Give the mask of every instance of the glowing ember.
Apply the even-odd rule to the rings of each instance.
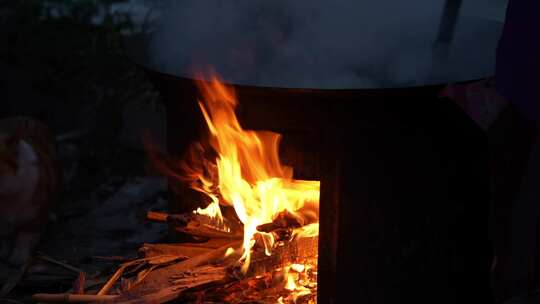
[[[227,249],[225,253],[225,257],[227,257],[234,253],[234,249],[230,247],[228,248]]]
[[[243,130],[235,115],[237,100],[233,89],[220,82],[215,76],[210,82],[201,82],[199,85],[203,98],[199,105],[211,135],[210,144],[217,154],[216,160],[185,164],[185,171],[193,182],[191,187],[210,196],[212,203],[205,209],[199,209],[195,212],[224,222],[219,205],[232,205],[238,217],[244,226],[242,264],[242,271],[246,273],[250,262],[251,249],[255,242],[254,236],[258,234],[263,242],[268,255],[270,256],[274,241],[273,233],[257,232],[257,226],[272,222],[280,212],[287,211],[299,218],[308,225],[298,229],[294,233],[297,237],[316,236],[318,232],[318,223],[313,223],[313,217],[318,222],[319,187],[320,183],[315,181],[294,180],[292,168],[281,165],[279,158],[278,151],[281,135],[266,131],[251,131]],[[204,146],[199,144],[193,147],[200,149]],[[207,166],[200,166],[201,162]],[[211,174],[214,169],[217,173]]]
[[[290,291],[295,291],[297,287],[295,281],[294,277],[293,276],[289,274],[287,277],[287,282],[285,286],[285,290],[286,289]]]
[[[292,264],[291,267],[292,270],[296,272],[300,273],[304,271],[305,267],[303,264]]]
[[[296,264],[292,264],[284,269],[285,280],[285,284],[284,289],[288,290],[291,293],[281,302],[288,303],[296,303],[299,298],[305,296],[312,295],[316,290],[316,283],[312,281],[315,279],[307,273],[313,266],[312,265]]]

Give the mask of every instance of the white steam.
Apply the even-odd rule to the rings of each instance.
[[[499,25],[493,21],[460,19],[455,40],[450,50],[448,58],[443,61],[434,59],[432,53],[444,2],[439,0],[223,0],[175,0],[168,3],[157,31],[153,35],[150,51],[151,65],[161,71],[177,75],[188,76],[194,71],[212,67],[230,83],[281,87],[334,88],[396,87],[467,80],[488,76],[492,73],[495,49],[499,32]]]

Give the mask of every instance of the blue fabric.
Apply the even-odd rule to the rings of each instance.
[[[495,77],[497,89],[509,102],[513,103],[520,112],[528,119],[539,122],[540,118],[540,16],[540,0],[509,0],[503,32],[498,46],[497,53]]]

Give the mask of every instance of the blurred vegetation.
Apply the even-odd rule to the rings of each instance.
[[[69,186],[65,190],[63,200],[68,203],[77,201],[112,176],[128,176],[139,174],[144,164],[144,152],[118,144],[124,121],[122,113],[128,104],[140,105],[144,110],[159,108],[159,96],[145,76],[143,71],[127,58],[123,45],[123,40],[134,35],[145,35],[150,29],[150,19],[143,15],[142,20],[134,21],[132,16],[125,11],[115,10],[113,6],[128,1],[114,0],[0,0],[0,73],[4,73],[4,78],[10,79],[16,76],[9,74],[13,71],[24,76],[25,89],[27,80],[35,92],[36,100],[14,100],[6,101],[12,104],[23,102],[33,105],[46,103],[46,111],[54,112],[54,116],[37,111],[36,117],[48,124],[60,135],[83,129],[85,135],[59,145],[59,155],[65,169],[64,175]],[[145,1],[152,9],[159,9],[160,0]],[[5,100],[0,94],[0,104]],[[51,100],[54,104],[49,106]]]
[[[117,0],[0,0],[0,45],[0,62],[13,66],[31,76],[34,88],[61,99],[65,102],[65,108],[76,108],[103,114],[117,118],[123,106],[128,102],[139,100],[155,101],[157,95],[136,66],[126,58],[122,43],[124,38],[131,35],[141,35],[148,31],[149,25],[147,18],[138,24],[134,23],[129,13],[113,9],[113,5],[127,1]],[[148,1],[150,5],[158,5],[160,1]]]

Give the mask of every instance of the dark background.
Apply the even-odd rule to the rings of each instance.
[[[156,140],[162,144],[164,122],[158,94],[140,69],[126,57],[122,42],[123,38],[147,32],[151,10],[139,15],[115,9],[125,1],[106,0],[92,1],[75,1],[1,0],[0,8],[0,118],[23,115],[37,118],[50,127],[56,136],[58,157],[63,166],[64,186],[61,199],[49,212],[50,224],[42,229],[44,233],[38,251],[84,270],[89,278],[114,271],[113,264],[93,257],[115,255],[127,257],[137,256],[136,250],[142,243],[159,241],[166,235],[164,226],[149,224],[144,219],[147,210],[167,210],[167,192],[164,180],[147,169],[147,160],[141,140],[142,130],[150,130]],[[71,288],[78,274],[37,259],[8,298],[30,303],[30,295],[39,292],[63,292]],[[2,282],[16,270],[2,266],[0,276]],[[150,7],[159,6],[160,1],[142,1]]]
[[[64,166],[65,190],[62,200],[51,212],[53,221],[46,231],[47,242],[39,249],[50,255],[85,269],[90,273],[103,269],[104,265],[90,257],[102,254],[134,255],[135,244],[160,239],[163,235],[162,228],[144,223],[144,211],[166,209],[167,192],[163,180],[150,174],[141,138],[142,130],[149,129],[158,142],[164,142],[164,115],[159,95],[142,70],[127,58],[123,43],[125,38],[144,34],[152,29],[153,14],[162,4],[160,0],[134,1],[148,8],[134,14],[117,8],[127,1],[115,0],[46,1],[28,0],[0,0],[0,118],[18,115],[27,115],[40,119],[52,128],[59,140],[59,156]],[[496,214],[502,218],[509,212],[508,205],[518,188],[532,134],[531,127],[514,110],[505,110],[490,132],[489,136],[493,155],[494,187],[498,189]],[[20,299],[27,300],[30,292],[62,292],[71,286],[75,276],[46,264],[37,264],[21,284]],[[464,1],[463,14],[473,15],[502,20],[505,2],[501,0]],[[504,226],[496,226],[495,232],[505,235]],[[47,277],[59,279],[52,285],[42,278]],[[93,222],[90,226],[80,223]]]

